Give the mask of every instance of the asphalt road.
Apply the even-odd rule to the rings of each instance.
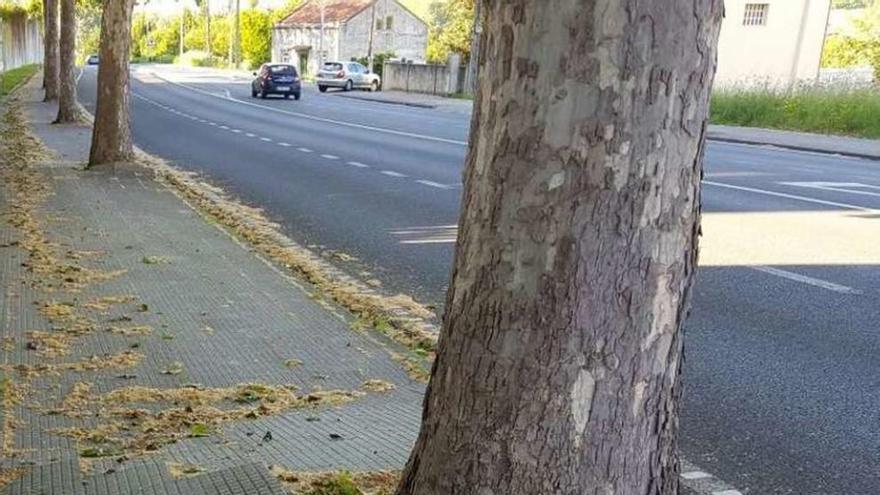
[[[681,450],[686,458],[748,494],[880,494],[880,268],[880,162],[713,142],[708,146],[704,187],[704,237],[693,311],[687,323]],[[425,302],[441,303],[448,279],[461,189],[460,180],[469,123],[467,115],[348,99],[307,89],[301,101],[251,99],[247,82],[212,73],[143,66],[134,70],[133,126],[136,144],[189,170],[200,172],[244,201],[264,209],[293,238],[316,249],[339,250],[356,257],[349,270],[382,280],[388,290],[410,293]],[[85,107],[94,107],[95,73],[87,68],[78,86]]]

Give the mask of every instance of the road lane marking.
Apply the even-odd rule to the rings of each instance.
[[[861,294],[861,291],[845,286],[788,271],[766,266],[750,266],[752,269],[772,275],[809,285],[835,292],[846,294],[856,295]]]
[[[236,133],[241,133],[243,132],[239,129],[233,129],[235,128],[231,129],[231,132]]]
[[[681,477],[688,480],[692,480],[708,478],[713,477],[710,474],[702,471],[690,471],[681,473]]]
[[[273,141],[269,138],[265,137],[261,137],[260,140],[264,142],[270,142]]]
[[[338,160],[339,158],[339,157],[334,155],[328,154],[321,154],[320,156],[323,158],[330,160]]]
[[[779,184],[797,187],[809,188],[828,191],[839,192],[850,194],[880,197],[880,186],[875,186],[861,183],[849,182],[779,182]],[[876,190],[877,192],[871,191]]]
[[[244,134],[248,137],[256,137],[256,135],[252,133],[249,132]]]
[[[225,101],[253,107],[263,110],[299,117],[305,119],[338,125],[389,134],[424,140],[458,145],[467,147],[468,141],[463,141],[413,133],[355,123],[336,120],[302,113],[283,110],[265,105],[256,104],[235,98],[228,98],[182,83],[172,81],[154,72],[153,76],[170,84],[184,88],[211,97]]]
[[[365,164],[359,162],[353,161],[348,161],[347,164],[358,168],[369,168],[369,166]]]
[[[229,130],[229,127],[225,125],[221,125],[220,127],[219,125],[220,129]]]
[[[743,495],[741,491],[735,490],[721,490],[719,491],[714,491],[713,490],[712,495]]]
[[[279,142],[278,145],[284,147],[291,147],[292,145],[288,143],[284,142]]]
[[[451,189],[451,187],[446,185],[431,181],[427,180],[416,180],[415,182],[419,183],[423,185],[440,189],[447,189],[445,190]]]
[[[312,153],[313,151],[313,150],[306,148],[302,147],[298,147],[297,150],[304,153]]]
[[[802,196],[766,190],[711,181],[703,180],[702,183],[706,185],[743,191],[801,201],[830,206],[861,211],[874,212],[874,209],[850,204],[823,200]]]
[[[403,174],[393,171],[385,170],[381,170],[380,173],[388,176],[401,178],[404,177],[408,177],[404,174]]]

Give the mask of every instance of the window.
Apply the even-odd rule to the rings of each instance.
[[[387,30],[391,30],[393,27],[393,17],[391,16],[386,17],[385,28]]]
[[[769,5],[765,3],[762,4],[750,3],[745,5],[745,11],[743,21],[743,26],[762,26],[766,25],[767,19],[767,13]]]
[[[382,19],[377,19],[376,22],[376,30],[382,30],[383,28],[383,23]]]
[[[296,69],[291,65],[272,65],[268,67],[269,71],[274,74],[291,74],[296,75]]]

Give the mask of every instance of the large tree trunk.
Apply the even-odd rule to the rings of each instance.
[[[59,73],[59,43],[58,0],[44,0],[43,4],[44,8],[44,80],[43,85],[45,89],[45,100],[48,101],[58,99]]]
[[[486,21],[455,259],[438,352],[424,406],[422,427],[397,494],[616,494],[620,495],[675,494],[678,488],[676,449],[682,322],[696,265],[701,171],[709,93],[714,71],[723,0],[514,0],[483,3]]]
[[[60,64],[59,85],[59,107],[56,122],[61,123],[75,122],[78,117],[75,74],[76,32],[76,0],[60,0],[61,8]]]
[[[133,156],[133,147],[130,128],[130,94],[129,65],[132,12],[134,0],[105,0],[102,17],[95,119],[89,161],[89,166],[127,160]]]

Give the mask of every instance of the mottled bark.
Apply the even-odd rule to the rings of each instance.
[[[76,0],[60,0],[60,12],[61,24],[60,45],[59,98],[59,105],[56,123],[64,123],[75,122],[78,117],[78,111],[75,78],[76,34]]]
[[[59,75],[59,49],[58,0],[43,0],[44,14],[44,77],[43,86],[45,90],[45,100],[48,101],[58,99]]]
[[[701,168],[710,90],[723,0],[512,0],[483,3],[486,20],[455,260],[438,352],[424,404],[422,427],[397,494],[596,495],[675,494],[678,489],[676,449],[682,323],[696,266]]]
[[[130,128],[130,95],[129,64],[132,12],[134,0],[105,0],[101,24],[101,37],[100,41],[96,107],[94,126],[89,161],[89,166],[127,160],[133,156],[133,147]]]

